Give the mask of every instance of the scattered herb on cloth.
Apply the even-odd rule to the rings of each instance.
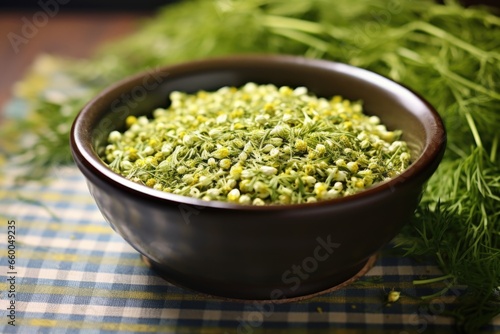
[[[254,205],[310,203],[349,195],[396,176],[407,168],[411,158],[406,142],[399,140],[401,130],[388,131],[378,117],[364,114],[361,101],[353,102],[336,95],[330,99],[320,98],[308,92],[307,88],[246,83],[242,88],[223,87],[214,92],[200,91],[194,95],[176,91],[170,94],[171,106],[154,110],[153,118],[129,116],[126,120],[128,128],[125,132],[113,131],[108,135],[108,143],[101,156],[111,169],[133,181],[166,192],[208,200],[215,200]]]
[[[455,304],[447,306],[446,313],[454,315],[461,330],[473,333],[500,313],[500,156],[499,152],[500,102],[500,19],[491,8],[464,8],[451,0],[442,5],[428,0],[413,1],[409,0],[335,0],[290,0],[204,1],[186,1],[164,8],[135,34],[108,46],[89,60],[75,60],[44,58],[44,62],[54,65],[50,73],[44,73],[40,66],[16,87],[16,97],[26,102],[30,110],[30,116],[23,120],[11,120],[15,126],[5,122],[4,132],[11,128],[23,128],[25,133],[33,133],[36,139],[23,146],[25,161],[30,168],[26,175],[41,178],[50,166],[71,161],[68,144],[69,124],[80,108],[99,90],[124,76],[149,68],[176,62],[217,55],[253,52],[294,54],[334,60],[365,68],[389,77],[410,87],[431,102],[443,116],[448,132],[448,148],[442,163],[429,183],[415,218],[396,239],[397,245],[411,256],[421,259],[434,259],[443,270],[444,295],[448,287],[465,286]],[[60,88],[55,79],[65,78],[64,87]],[[52,109],[52,117],[43,117]]]

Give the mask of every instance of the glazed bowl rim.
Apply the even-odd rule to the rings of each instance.
[[[105,165],[94,150],[91,139],[93,129],[86,127],[89,123],[88,116],[99,119],[103,113],[94,111],[106,96],[115,92],[131,83],[152,74],[151,70],[142,71],[134,75],[128,76],[103,89],[88,102],[80,111],[73,122],[70,134],[70,145],[73,156],[80,169],[84,166],[95,176],[113,186],[120,188],[125,191],[151,200],[180,205],[191,205],[197,208],[212,208],[249,211],[282,211],[325,208],[334,205],[355,205],[380,193],[397,191],[398,188],[404,186],[407,180],[418,179],[442,157],[446,144],[446,133],[443,121],[435,108],[425,99],[409,88],[386,77],[365,69],[343,63],[327,60],[306,58],[301,56],[277,54],[279,55],[245,54],[200,59],[158,67],[152,70],[157,73],[163,72],[180,74],[185,73],[191,74],[197,72],[192,69],[205,70],[223,70],[225,66],[235,66],[252,63],[281,64],[292,66],[302,66],[336,71],[351,77],[355,77],[400,97],[412,98],[426,110],[425,121],[422,121],[422,115],[418,117],[426,132],[426,141],[421,153],[406,170],[392,179],[380,182],[371,187],[354,194],[342,197],[320,201],[313,203],[291,204],[270,204],[261,206],[249,205],[219,201],[207,201],[191,197],[166,192],[142,185],[132,181],[114,172]]]

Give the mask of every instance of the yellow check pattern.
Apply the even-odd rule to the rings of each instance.
[[[15,220],[16,229],[15,290],[15,326],[8,324],[9,289],[8,258],[2,255],[0,266],[1,316],[0,332],[5,333],[270,333],[337,333],[342,334],[365,333],[450,333],[453,321],[443,314],[444,306],[451,304],[456,296],[448,295],[434,300],[434,309],[424,305],[419,297],[439,291],[441,285],[417,287],[412,284],[412,279],[440,276],[439,270],[431,264],[414,263],[410,259],[382,254],[373,268],[358,282],[344,289],[299,302],[275,305],[264,309],[252,303],[243,303],[218,299],[188,291],[165,282],[142,262],[138,253],[121,239],[105,222],[88,192],[84,178],[75,167],[57,170],[48,183],[25,183],[18,186],[12,182],[13,177],[3,177],[0,192],[0,211],[2,218],[0,233],[0,248],[7,251],[7,221]],[[401,298],[393,303],[387,303],[387,294],[393,289],[401,292]],[[500,331],[500,319],[491,325],[490,332]],[[14,174],[15,168],[5,172]]]

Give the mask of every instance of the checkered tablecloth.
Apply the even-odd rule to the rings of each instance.
[[[102,217],[87,189],[84,178],[75,167],[57,169],[47,183],[26,183],[15,185],[7,170],[1,182],[0,199],[0,212],[2,219],[0,234],[0,247],[2,251],[0,275],[1,304],[0,333],[39,333],[140,333],[144,332],[179,333],[323,333],[452,333],[452,320],[443,315],[444,304],[453,301],[453,294],[434,299],[430,305],[421,303],[419,297],[437,292],[438,286],[424,286],[416,288],[412,283],[413,279],[433,277],[442,275],[434,265],[413,262],[407,258],[392,256],[386,251],[382,252],[375,265],[360,281],[346,288],[301,302],[261,305],[223,300],[194,293],[167,283],[141,261],[139,254],[111,229]],[[13,299],[8,297],[10,272],[7,254],[7,221],[15,221],[16,230],[15,289],[15,327],[8,324],[9,306]],[[387,294],[393,289],[401,292],[401,298],[393,303],[387,303]],[[500,331],[500,318],[489,327],[488,333]]]

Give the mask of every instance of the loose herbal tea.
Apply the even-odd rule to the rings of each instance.
[[[400,140],[401,131],[388,131],[377,116],[364,115],[361,101],[353,102],[336,95],[330,99],[313,96],[305,87],[292,88],[248,83],[240,88],[224,87],[214,92],[200,91],[193,95],[175,91],[170,94],[171,105],[166,109],[154,109],[153,118],[129,116],[126,120],[127,130],[122,133],[115,131],[111,132],[102,158],[112,170],[135,182],[163,191],[208,200],[215,200],[254,205],[309,203],[353,194],[397,175],[407,168],[410,162],[410,154],[406,143]]]

